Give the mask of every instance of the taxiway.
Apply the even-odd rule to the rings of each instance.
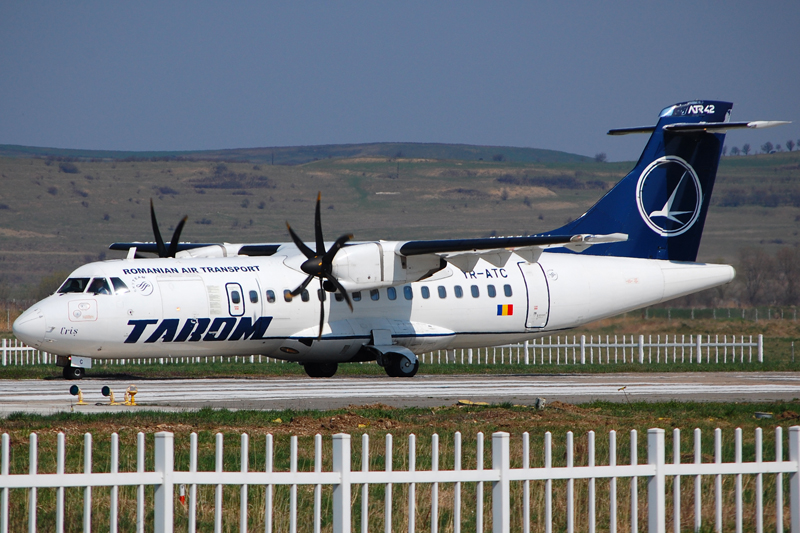
[[[463,376],[418,376],[412,379],[399,379],[377,376],[314,379],[303,377],[255,379],[155,379],[128,381],[91,378],[73,382],[61,380],[0,380],[0,417],[19,411],[45,414],[66,411],[97,412],[136,409],[177,410],[198,409],[204,407],[236,409],[324,409],[378,403],[394,406],[432,406],[452,404],[460,400],[500,403],[533,404],[537,398],[583,404],[593,400],[617,401],[689,401],[762,402],[800,398],[800,374],[772,372],[732,373],[728,372],[698,373],[647,373]],[[138,386],[137,407],[109,406],[108,398],[101,395],[102,386],[110,386],[119,402],[126,387],[131,384]],[[68,393],[72,384],[80,385],[87,405],[76,405],[78,399]]]

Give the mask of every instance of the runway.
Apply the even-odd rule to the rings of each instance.
[[[379,403],[395,406],[435,406],[452,404],[462,399],[495,403],[533,404],[538,397],[577,404],[595,400],[618,401],[718,401],[759,402],[800,398],[800,373],[724,373],[699,373],[648,373],[466,376],[418,376],[412,379],[396,379],[380,376],[315,379],[304,377],[258,379],[157,379],[126,381],[92,378],[72,382],[61,380],[0,380],[0,417],[19,411],[44,414],[67,411],[102,412],[137,409],[184,410],[206,407],[237,409],[323,409]],[[121,401],[125,388],[131,384],[138,386],[137,407],[109,406],[108,398],[102,396],[100,391],[105,384],[114,391],[117,400]],[[87,405],[76,405],[77,398],[68,394],[72,384],[80,385]]]

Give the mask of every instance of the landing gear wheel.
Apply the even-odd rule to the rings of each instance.
[[[398,354],[391,354],[391,359],[389,365],[385,369],[387,374],[391,377],[400,377],[409,378],[415,376],[419,368],[419,362],[418,360],[413,364],[406,358]]]
[[[83,378],[85,374],[85,368],[68,366],[63,368],[63,377],[68,380],[78,380]]]
[[[314,378],[329,378],[335,375],[338,369],[338,363],[307,363],[303,364],[304,369],[308,376]]]

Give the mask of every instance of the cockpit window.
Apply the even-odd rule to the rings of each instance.
[[[107,280],[104,278],[94,278],[90,284],[87,292],[97,295],[108,295],[112,294],[112,293]]]
[[[59,294],[72,293],[83,293],[89,283],[90,278],[68,278],[64,283],[58,291]]]
[[[114,290],[117,295],[129,293],[129,289],[125,283],[121,279],[116,277],[112,277],[111,280]]]

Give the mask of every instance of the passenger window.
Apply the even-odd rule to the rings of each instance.
[[[338,302],[340,302],[344,301],[344,296],[339,292],[335,292],[337,293],[334,293],[335,300]]]
[[[438,296],[442,299],[446,298],[447,296],[446,288],[443,286],[438,286]]]
[[[94,278],[91,283],[88,289],[88,292],[97,295],[110,295],[111,291],[107,281],[105,278]]]
[[[380,297],[379,290],[377,289],[373,289],[371,290],[370,291],[370,296],[371,300],[376,301],[378,301]]]
[[[238,291],[236,290],[232,290],[230,296],[231,294],[231,300],[233,304],[237,304],[241,303],[241,297]]]
[[[504,295],[507,297],[511,297],[513,293],[512,294],[512,289],[511,285],[507,284],[505,284],[504,287]]]
[[[489,297],[492,298],[496,297],[496,290],[494,286],[495,285],[488,285],[487,288],[487,292]]]
[[[413,298],[413,291],[412,287],[407,285],[408,286],[404,286],[403,290],[404,296],[406,300],[412,300]]]
[[[307,289],[304,289],[301,294],[301,300],[304,302],[308,302],[310,299],[309,293]]]
[[[276,299],[275,291],[271,290],[267,290],[266,293],[267,302],[270,303],[275,303]]]
[[[387,288],[387,295],[389,300],[396,300],[397,296],[396,288],[392,287],[388,287],[390,288]]]
[[[89,283],[90,278],[68,278],[58,291],[59,294],[70,293],[83,293]]]
[[[121,279],[116,277],[112,277],[111,279],[114,290],[117,295],[128,293],[129,289],[125,283]]]
[[[480,294],[479,287],[476,285],[472,285],[471,288],[471,293],[473,298],[479,298]]]
[[[290,290],[286,289],[283,292],[285,302],[291,302],[293,298],[293,297]]]
[[[454,288],[454,293],[457,299],[458,298],[462,298],[463,296],[463,291],[461,286],[460,285],[456,285]]]
[[[319,301],[323,302],[327,300],[326,291],[323,289],[317,289],[317,293]]]
[[[424,299],[428,299],[430,296],[430,292],[428,287],[426,286],[422,286],[421,289],[421,294],[423,298]]]
[[[259,298],[258,295],[257,291],[253,290],[249,291],[249,296],[251,303],[258,303]]]
[[[352,300],[355,301],[360,301],[361,299],[361,292],[359,291],[357,291],[352,293]]]

